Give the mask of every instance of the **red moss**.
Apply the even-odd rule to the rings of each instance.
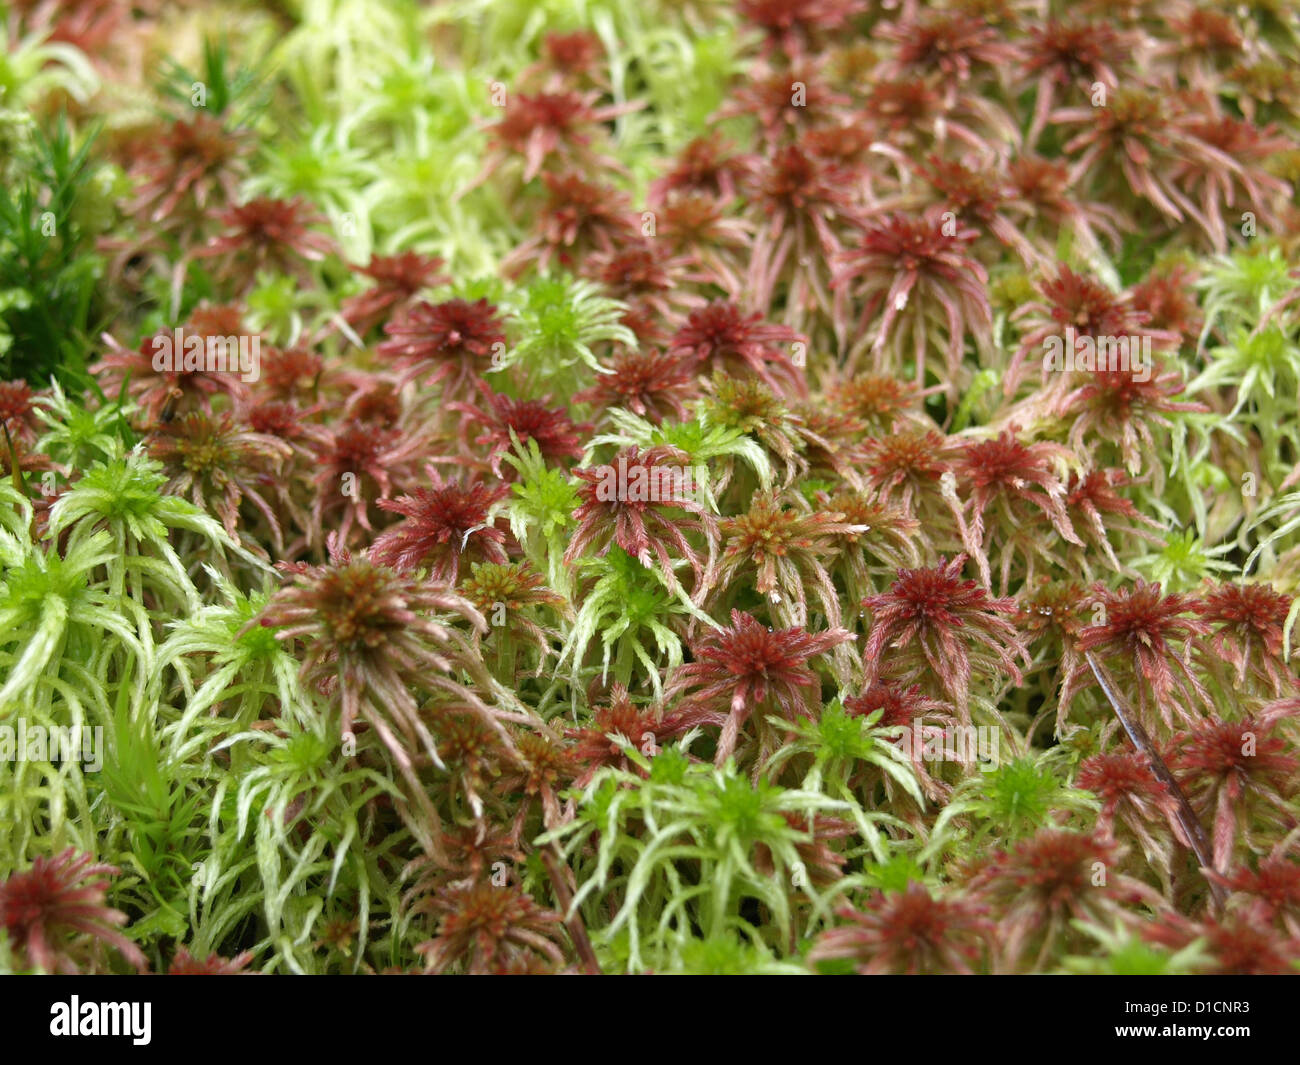
[[[722,711],[727,715],[718,743],[716,759],[719,766],[735,752],[743,725],[751,719],[764,733],[769,730],[763,713],[769,707],[788,720],[813,716],[820,703],[820,683],[809,661],[852,638],[841,628],[815,634],[796,628],[776,631],[759,623],[752,615],[732,609],[730,626],[709,634],[690,645],[694,661],[676,669],[664,697],[670,703],[676,698],[682,698],[678,711]]]
[[[38,856],[26,872],[12,872],[0,887],[0,923],[14,946],[25,955],[28,964],[50,973],[74,974],[81,971],[86,959],[78,941],[82,937],[110,946],[141,972],[147,968],[145,956],[119,928],[127,923],[127,915],[104,904],[110,879],[120,874],[118,867],[94,862],[93,857],[70,848],[53,858]]]
[[[822,933],[809,952],[809,962],[849,961],[860,975],[899,974],[975,974],[994,926],[986,917],[986,908],[959,898],[935,898],[927,887],[912,881],[903,892],[877,893],[865,911],[846,906],[837,909],[837,916],[848,923]]]
[[[396,499],[380,499],[379,509],[402,515],[406,519],[376,537],[370,549],[371,560],[404,573],[427,568],[430,578],[456,583],[462,559],[504,563],[507,557],[503,548],[507,533],[489,519],[492,508],[509,494],[505,484],[491,486],[475,481],[464,483],[442,478],[431,465],[427,471],[433,487],[421,487]]]

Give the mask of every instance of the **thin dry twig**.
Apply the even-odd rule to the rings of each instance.
[[[556,896],[564,914],[564,922],[586,973],[590,975],[602,975],[602,971],[580,915],[572,906],[573,896],[564,877],[564,867],[551,848],[542,848],[540,854],[554,888]]]
[[[1208,838],[1188,799],[1146,732],[1128,706],[1119,696],[1104,669],[1089,650],[1085,656],[1102,690],[1133,744],[1148,760],[1153,773],[1167,788],[1178,804],[1177,820],[1199,861],[1202,874],[1214,869]],[[1216,909],[1221,912],[1227,898],[1225,889],[1207,876],[1206,878]]]

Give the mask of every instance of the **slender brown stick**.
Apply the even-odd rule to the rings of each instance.
[[[6,422],[0,421],[0,426],[3,430],[11,466],[11,475],[14,487],[22,496],[26,497],[26,491],[19,460],[14,448],[12,440]]]
[[[571,913],[573,897],[563,873],[563,868],[551,846],[540,849],[539,853],[550,877],[559,903],[564,913],[564,922],[583,965],[584,971],[589,975],[602,975],[600,967],[580,914],[575,910]]]
[[[1202,874],[1214,868],[1207,836],[1188,799],[1145,731],[1127,705],[1119,696],[1105,671],[1090,651],[1086,651],[1085,656],[1102,690],[1133,744],[1148,760],[1153,773],[1168,789],[1177,804],[1177,820],[1200,862]],[[1207,876],[1207,882],[1217,910],[1221,911],[1226,901],[1226,893],[1222,886]]]

